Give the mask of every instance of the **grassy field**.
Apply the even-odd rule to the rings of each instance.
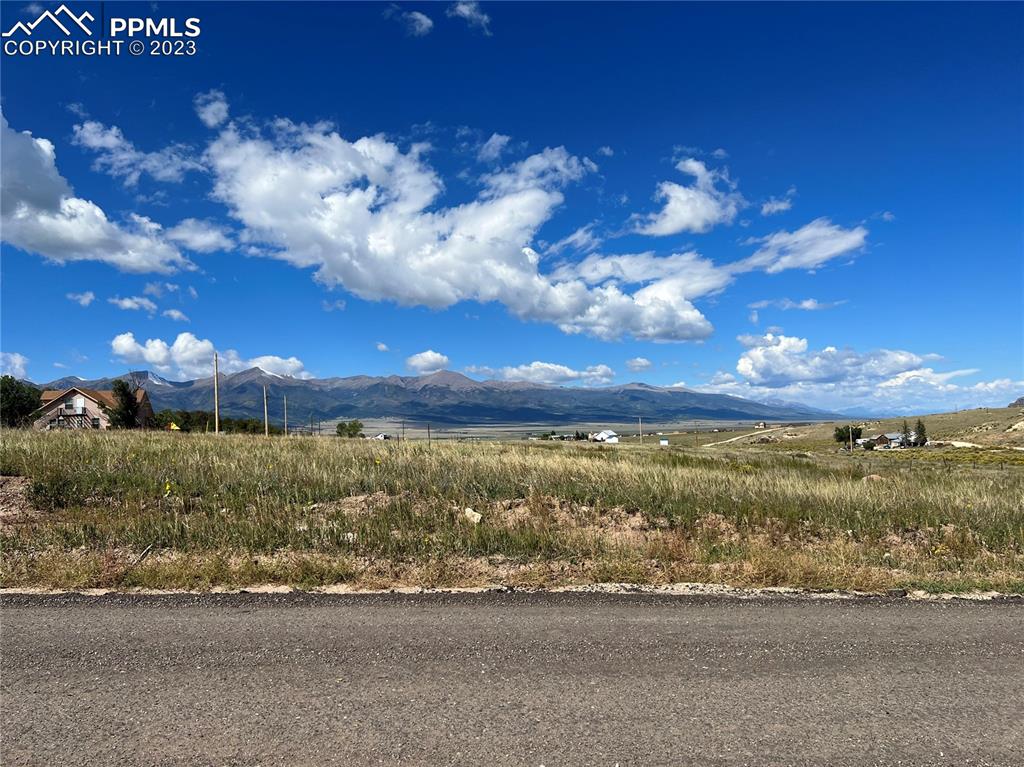
[[[977,589],[1024,593],[1024,470],[1019,466],[877,460],[871,465],[832,452],[810,453],[723,446],[698,448],[560,443],[387,443],[330,439],[171,434],[7,431],[0,436],[0,474],[5,475],[0,513],[0,577],[5,587],[211,588],[276,583],[309,587],[338,584],[359,588],[501,584],[532,586],[601,582],[714,582],[753,586],[960,591]],[[478,523],[467,518],[467,508],[483,515]]]

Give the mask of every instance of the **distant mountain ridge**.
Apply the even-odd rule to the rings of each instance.
[[[623,423],[641,417],[657,423],[692,419],[806,421],[830,420],[836,414],[792,403],[760,403],[728,395],[697,392],[680,387],[660,387],[639,383],[596,388],[567,387],[516,381],[478,381],[448,370],[422,376],[359,376],[318,379],[298,379],[270,373],[257,367],[231,374],[221,374],[220,389],[221,413],[231,416],[263,417],[263,385],[269,390],[271,420],[280,424],[284,395],[288,398],[289,420],[299,424],[311,416],[325,420],[341,418],[393,418],[449,424],[550,423],[595,422]],[[167,380],[149,371],[134,371],[119,377],[87,380],[72,376],[45,383],[41,388],[64,389],[75,386],[107,390],[117,378],[129,380],[146,389],[155,409],[213,410],[213,377],[178,382]]]

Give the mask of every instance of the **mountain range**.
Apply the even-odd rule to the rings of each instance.
[[[324,420],[359,418],[397,418],[446,424],[477,424],[605,422],[622,423],[642,417],[653,423],[694,419],[790,421],[831,420],[837,414],[801,405],[782,402],[762,403],[727,395],[698,392],[681,387],[660,387],[639,383],[589,388],[506,381],[477,381],[450,370],[421,376],[360,376],[317,379],[301,379],[272,374],[257,367],[220,377],[219,391],[222,415],[263,418],[263,386],[268,388],[271,421],[282,422],[283,397],[287,396],[289,420],[298,424],[311,417]],[[129,380],[148,391],[154,409],[213,410],[213,377],[178,382],[167,380],[149,371],[135,371],[116,378]],[[84,388],[109,389],[115,378],[88,380],[70,376],[37,386],[48,389]]]

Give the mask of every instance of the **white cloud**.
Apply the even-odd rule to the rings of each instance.
[[[184,313],[177,309],[169,309],[162,312],[163,316],[175,321],[186,322],[190,321],[188,317]]]
[[[598,148],[596,154],[606,157],[610,157],[614,156],[614,150],[609,146],[605,145]]]
[[[200,339],[188,332],[180,333],[171,345],[160,339],[148,339],[141,345],[130,331],[115,337],[111,342],[111,350],[115,356],[127,363],[143,363],[166,375],[175,374],[184,380],[212,376],[214,345],[209,339]],[[301,361],[295,357],[284,358],[272,355],[243,358],[234,350],[230,349],[219,353],[219,368],[221,373],[232,373],[258,366],[269,373],[300,378],[311,378]]]
[[[374,347],[380,352],[387,352],[390,350],[387,344],[383,342],[377,342]]]
[[[753,310],[749,313],[748,318],[749,322],[755,325],[759,323],[759,314],[757,310]]]
[[[1006,378],[962,384],[952,380],[977,375],[978,369],[938,371],[925,363],[937,359],[936,355],[884,349],[862,352],[830,346],[816,350],[810,349],[807,339],[777,335],[770,332],[762,336],[741,336],[739,340],[746,348],[739,358],[736,367],[737,375],[719,370],[707,384],[693,387],[701,391],[729,394],[755,400],[784,400],[829,409],[852,407],[862,411],[920,413],[937,412],[958,407],[1001,406],[1024,390],[1024,382]]]
[[[821,302],[813,298],[804,299],[799,301],[795,301],[787,298],[772,300],[762,300],[748,304],[748,308],[759,309],[773,307],[785,310],[792,310],[817,311],[836,307],[845,304],[847,300],[841,300],[833,302]]]
[[[748,240],[748,244],[760,243],[761,247],[750,257],[735,265],[736,271],[747,271],[760,268],[771,274],[794,268],[805,269],[815,269],[832,259],[852,253],[863,248],[866,243],[868,230],[862,226],[846,229],[834,224],[827,218],[818,218],[794,232],[780,231],[767,236]]]
[[[729,156],[728,152],[723,148],[717,148],[711,152],[711,156],[716,159],[721,160],[727,159]]]
[[[891,222],[896,220],[896,215],[889,211],[883,211],[880,216],[883,220],[887,222]]]
[[[796,194],[796,187],[791,187],[782,198],[771,197],[761,205],[761,215],[768,216],[787,211],[792,208],[792,202],[793,198]]]
[[[535,361],[530,363],[517,366],[503,367],[496,371],[497,377],[511,381],[524,381],[543,384],[562,384],[580,382],[589,385],[599,385],[611,383],[615,376],[615,371],[605,364],[592,365],[582,370],[574,369],[564,365],[549,362]]]
[[[511,139],[510,136],[493,133],[481,146],[477,154],[477,159],[482,162],[493,162],[499,159],[501,154],[507,146]]]
[[[650,369],[652,367],[652,363],[649,359],[642,357],[636,357],[631,359],[627,360],[626,365],[629,370],[634,372],[638,372]]]
[[[481,10],[479,3],[474,0],[460,0],[451,5],[446,12],[447,16],[463,19],[469,26],[478,28],[487,36],[491,36],[490,25],[490,17]]]
[[[206,127],[215,128],[225,122],[229,115],[229,106],[224,93],[216,88],[206,92],[197,94],[194,99],[194,105],[197,116]]]
[[[189,286],[187,291],[192,299],[198,299],[198,293],[193,286]]]
[[[428,374],[437,372],[446,368],[449,363],[449,358],[445,355],[433,350],[427,350],[408,357],[405,362],[408,369],[418,374]]]
[[[75,197],[70,186],[57,170],[54,145],[47,140],[11,130],[5,117],[0,116],[0,167],[3,183],[0,187],[0,218],[3,240],[16,248],[37,254],[57,263],[88,260],[105,262],[127,272],[168,272],[193,266],[176,248],[162,237],[159,225],[142,216],[133,216],[125,227],[108,220],[103,210],[93,202]]]
[[[165,282],[150,282],[145,284],[143,291],[143,295],[151,295],[157,298],[161,298],[165,291],[169,293],[178,291],[180,286],[178,284]]]
[[[432,19],[423,13],[418,11],[404,12],[396,5],[392,5],[384,11],[385,18],[391,18],[397,20],[405,26],[407,34],[411,36],[420,37],[424,36],[430,33],[434,25]]]
[[[79,304],[80,306],[85,307],[89,306],[95,298],[94,292],[90,291],[85,291],[80,293],[70,292],[66,294],[66,298]]]
[[[121,298],[119,297],[108,298],[108,302],[124,310],[143,310],[151,314],[156,312],[157,308],[156,304],[151,300],[147,298],[139,296]]]
[[[885,349],[860,354],[852,350],[840,350],[833,346],[814,351],[808,351],[808,339],[768,333],[762,336],[740,336],[739,341],[748,348],[741,354],[736,367],[738,373],[753,384],[768,386],[780,386],[795,382],[830,382],[866,378],[880,379],[920,367],[925,358],[911,352]]]
[[[566,249],[582,253],[593,251],[602,245],[602,238],[595,234],[593,222],[579,228],[564,238],[556,242],[547,248],[547,254],[557,254]]]
[[[343,311],[347,305],[345,301],[341,299],[331,301],[323,300],[321,303],[322,309],[327,312],[339,311]]]
[[[12,352],[0,352],[0,374],[13,376],[18,379],[25,379],[27,376],[27,366],[30,360],[20,353]]]
[[[198,220],[194,218],[186,218],[175,226],[166,230],[166,238],[181,245],[186,248],[195,252],[206,253],[231,250],[234,245],[225,228],[211,222]]]
[[[239,238],[265,254],[314,271],[316,279],[328,287],[340,286],[364,299],[443,308],[465,300],[502,303],[517,318],[554,324],[567,333],[585,333],[610,340],[627,334],[650,340],[682,340],[708,336],[711,324],[689,303],[667,288],[646,287],[631,295],[614,283],[591,288],[580,277],[542,274],[539,257],[531,246],[538,230],[562,203],[564,186],[587,175],[585,163],[562,148],[550,148],[484,175],[477,199],[447,208],[437,205],[443,182],[423,158],[424,146],[415,144],[406,152],[379,135],[348,142],[326,125],[301,125],[278,119],[270,137],[229,125],[206,151],[215,179],[214,194],[245,227]]]
[[[717,224],[730,224],[745,202],[724,171],[709,170],[703,162],[693,158],[685,158],[677,163],[676,167],[679,171],[695,178],[694,183],[688,187],[668,180],[659,184],[656,198],[666,203],[660,212],[634,217],[634,231],[642,234],[662,236],[684,232],[705,233]]]
[[[120,128],[113,126],[108,127],[96,121],[88,121],[74,126],[73,143],[98,153],[94,166],[96,170],[105,172],[112,176],[122,178],[127,186],[135,186],[144,173],[156,180],[166,182],[180,182],[187,171],[202,170],[202,164],[189,156],[189,148],[182,145],[173,145],[154,152],[145,152],[138,149],[123,134]]]

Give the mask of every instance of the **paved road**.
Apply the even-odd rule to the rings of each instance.
[[[803,599],[741,600],[644,596],[511,594],[334,597],[299,595],[132,597],[4,597],[0,602],[2,765],[547,765],[1024,765],[1024,603],[916,603],[900,600],[815,601]]]

